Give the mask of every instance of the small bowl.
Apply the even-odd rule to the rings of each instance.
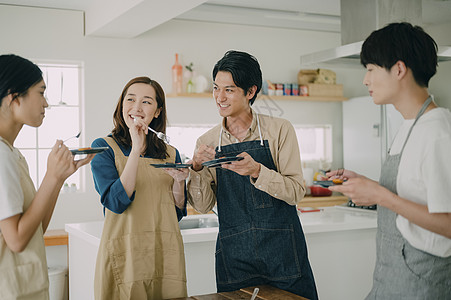
[[[311,186],[310,187],[311,195],[314,197],[318,197],[322,196],[322,197],[326,196],[330,196],[332,195],[332,191],[327,188],[317,185],[313,185]]]

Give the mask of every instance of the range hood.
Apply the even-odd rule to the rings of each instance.
[[[351,65],[360,66],[360,53],[363,41],[372,31],[381,28],[391,22],[405,21],[422,26],[417,21],[423,19],[422,9],[422,5],[430,5],[433,0],[368,0],[364,1],[358,0],[341,0],[341,32],[342,46],[313,53],[300,56],[301,66],[305,66],[318,64],[337,65]],[[451,46],[438,46],[438,62],[451,61]]]
[[[361,41],[337,47],[301,56],[301,66],[305,66],[323,63],[327,63],[329,65],[360,65],[360,53],[363,41]],[[439,46],[437,54],[438,54],[438,62],[451,61],[451,46]]]

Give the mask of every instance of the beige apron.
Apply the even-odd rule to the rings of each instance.
[[[49,299],[48,287],[49,287],[47,263],[46,258],[42,226],[39,226],[32,238],[29,242],[25,250],[19,253],[12,252],[7,246],[2,234],[0,232],[0,299],[4,300],[15,299],[34,299],[38,300]],[[24,197],[24,201],[23,212],[25,212],[31,204],[36,192],[34,185],[29,175],[28,166],[25,159],[18,150],[11,146],[7,141],[0,137],[0,141],[8,145],[17,157],[17,162],[20,174],[21,185]]]
[[[162,299],[182,297],[187,297],[184,249],[183,242],[178,223],[172,191],[173,178],[163,170],[152,167],[149,163],[175,162],[175,148],[168,147],[169,156],[166,160],[146,158],[139,159],[134,202],[121,214],[117,214],[105,209],[105,220],[97,258],[94,284],[95,298],[108,300],[121,299]],[[116,167],[120,177],[128,159],[111,137],[104,138],[114,151]]]

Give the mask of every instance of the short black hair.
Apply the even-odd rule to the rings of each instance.
[[[233,80],[237,87],[242,88],[246,94],[250,89],[255,85],[257,89],[253,98],[248,102],[252,105],[262,87],[262,74],[259,63],[255,57],[247,53],[233,50],[228,50],[225,54],[215,65],[213,69],[213,80],[215,80],[216,76],[219,71],[223,71],[231,73]]]
[[[13,54],[7,54],[3,55],[0,55],[0,106],[4,97],[10,94],[17,94],[17,96],[23,96],[27,94],[29,88],[40,82],[42,79],[42,72],[38,66],[27,59]]]
[[[430,78],[435,75],[437,68],[437,45],[433,38],[428,34],[419,26],[415,26],[406,22],[392,23],[378,30],[372,32],[368,38],[364,41],[360,55],[361,64],[366,67],[369,64],[374,64],[389,70],[398,61],[403,61],[406,66],[412,70],[413,76],[417,84],[422,87],[428,87]]]

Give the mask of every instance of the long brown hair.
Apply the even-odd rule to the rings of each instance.
[[[160,132],[166,133],[166,128],[167,118],[165,100],[165,95],[163,90],[159,83],[147,77],[137,77],[130,80],[125,86],[118,101],[113,117],[114,128],[112,131],[113,138],[120,144],[124,146],[131,146],[132,143],[130,133],[123,117],[123,102],[129,87],[134,84],[138,83],[142,83],[150,85],[155,89],[157,105],[161,110],[161,111],[158,117],[153,119],[148,126]],[[146,146],[145,155],[154,158],[164,159],[164,158],[168,157],[167,149],[167,145],[154,134],[149,131],[148,135],[146,137]]]

